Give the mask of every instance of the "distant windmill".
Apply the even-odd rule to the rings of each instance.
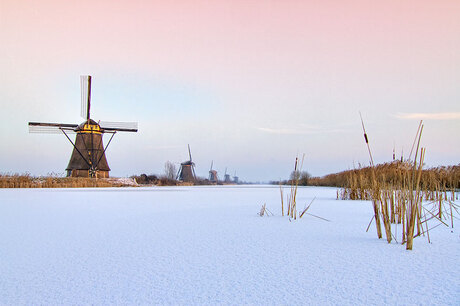
[[[215,170],[213,170],[213,161],[212,161],[209,173],[209,181],[213,183],[217,183],[218,181],[217,171]]]
[[[225,168],[224,181],[226,183],[231,183],[231,179],[229,174],[227,174],[227,168]]]
[[[233,182],[237,184],[238,184],[239,180],[239,178],[240,177],[236,176],[236,170],[235,173],[233,177]]]
[[[74,147],[67,169],[67,176],[80,177],[108,178],[110,169],[108,165],[105,153],[114,135],[118,132],[138,132],[137,123],[105,122],[96,122],[90,118],[91,94],[91,76],[88,75],[80,77],[81,81],[81,116],[86,120],[79,125],[75,124],[28,122],[30,133],[63,133]],[[106,133],[112,134],[107,144],[104,149],[102,137]],[[75,142],[74,143],[67,134],[76,134]]]
[[[181,166],[177,175],[177,179],[181,181],[187,182],[191,182],[195,181],[196,177],[194,169],[195,165],[192,161],[192,157],[190,147],[188,144],[189,157],[189,161],[188,161],[181,163]]]

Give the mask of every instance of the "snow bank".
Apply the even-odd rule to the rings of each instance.
[[[332,220],[328,222],[309,216],[290,222],[287,217],[281,217],[279,188],[270,186],[200,186],[192,187],[110,188],[98,189],[0,189],[0,304],[173,304],[178,305],[209,304],[339,304],[343,305],[396,304],[428,304],[460,305],[460,269],[458,263],[460,240],[458,230],[439,227],[430,232],[431,244],[421,237],[414,240],[414,251],[406,251],[403,246],[376,239],[375,229],[364,232],[373,213],[369,201],[337,201],[335,188],[299,188],[298,206],[317,198],[308,212]],[[257,215],[263,203],[278,216],[261,218]]]

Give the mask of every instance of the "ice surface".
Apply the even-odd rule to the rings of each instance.
[[[416,238],[413,252],[398,244],[387,245],[386,240],[377,239],[374,226],[366,234],[365,230],[373,212],[370,202],[360,201],[337,201],[335,188],[299,188],[298,203],[302,206],[316,198],[309,212],[331,220],[327,222],[308,216],[296,221],[281,216],[279,188],[272,186],[213,186],[209,187],[175,187],[76,189],[0,189],[0,304],[14,305],[27,304],[169,304],[182,305],[205,304],[264,304],[288,305],[305,304],[376,305],[387,304],[460,305],[460,238],[458,230],[439,227],[430,232],[431,245],[423,238]],[[261,217],[257,214],[264,203],[277,216]]]

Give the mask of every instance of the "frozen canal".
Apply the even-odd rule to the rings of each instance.
[[[431,244],[424,238],[416,238],[413,251],[406,251],[404,246],[377,239],[373,225],[367,234],[366,228],[373,213],[371,203],[359,201],[336,201],[336,188],[299,188],[298,197],[299,209],[316,197],[309,212],[330,220],[330,223],[309,215],[292,222],[286,217],[281,217],[280,191],[277,186],[213,186],[209,187],[171,187],[84,189],[0,189],[0,305],[38,304],[169,304],[182,305],[205,304],[268,304],[285,305],[306,304],[375,305],[415,304],[460,305],[460,237],[457,229],[438,227],[430,233]],[[276,216],[262,217],[256,215],[264,202]]]

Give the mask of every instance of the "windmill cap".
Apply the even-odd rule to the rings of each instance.
[[[88,120],[82,123],[78,126],[76,130],[83,130],[85,125],[88,124],[92,125],[96,125],[100,127],[98,123],[95,121],[91,119]]]

